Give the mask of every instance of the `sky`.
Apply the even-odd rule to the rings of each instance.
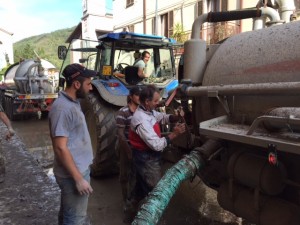
[[[25,38],[28,37],[45,33],[49,33],[56,30],[73,27],[78,25],[82,16],[82,0],[0,0],[0,28],[13,34],[13,43]]]

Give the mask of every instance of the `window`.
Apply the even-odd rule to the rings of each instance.
[[[227,11],[228,7],[228,3],[227,0],[222,0],[221,3],[221,10],[222,12]]]
[[[156,22],[156,17],[152,18],[152,34],[157,35]]]
[[[170,37],[173,33],[174,19],[173,11],[170,11],[168,14],[169,18],[167,19],[169,19],[168,28],[169,34],[168,32],[168,37]]]
[[[161,15],[161,26],[162,36],[170,37],[173,33],[173,28],[174,22],[173,15],[173,11],[169,11],[168,13]]]
[[[134,32],[134,25],[128,25],[128,31],[130,32]]]
[[[227,11],[227,0],[218,0],[214,1],[211,1],[212,7],[211,7],[215,13],[216,12]]]
[[[295,4],[296,10],[300,10],[300,0],[295,0]]]
[[[126,0],[126,7],[129,7],[133,5],[134,4],[134,0]]]
[[[203,1],[198,1],[196,4],[196,18],[203,14]]]

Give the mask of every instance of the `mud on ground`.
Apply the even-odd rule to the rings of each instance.
[[[57,216],[59,208],[60,196],[59,189],[55,182],[48,178],[39,165],[26,149],[24,145],[18,136],[14,136],[10,141],[5,141],[5,133],[7,132],[7,128],[0,122],[0,132],[1,146],[0,150],[6,159],[6,173],[4,182],[0,183],[0,225],[6,225],[10,224],[21,225],[50,225],[58,224],[57,220]]]

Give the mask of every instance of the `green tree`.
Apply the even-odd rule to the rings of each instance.
[[[182,24],[178,23],[177,22],[173,28],[173,35],[172,33],[171,38],[174,38],[177,42],[182,43],[184,43],[188,38],[186,32],[185,32]]]

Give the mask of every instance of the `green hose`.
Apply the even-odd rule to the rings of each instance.
[[[161,217],[169,202],[182,182],[187,179],[192,178],[196,175],[196,172],[204,166],[204,162],[198,151],[193,151],[188,155],[187,155],[176,164],[168,170],[156,186],[148,195],[145,203],[141,207],[135,218],[131,225],[153,225],[157,224]]]

